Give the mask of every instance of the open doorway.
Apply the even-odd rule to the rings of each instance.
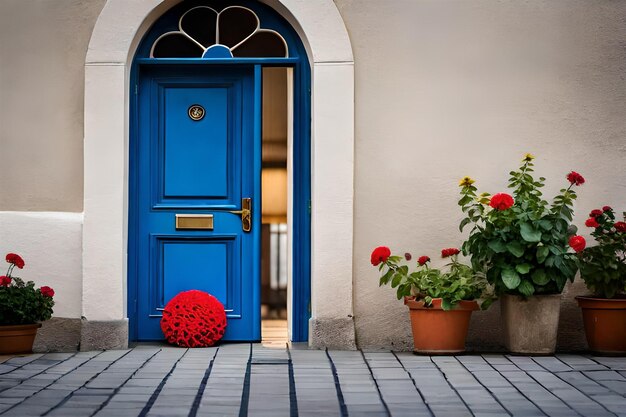
[[[289,149],[291,126],[291,113],[289,81],[290,77],[290,69],[283,67],[264,67],[263,72],[263,105],[262,154],[262,201],[261,302],[262,336],[264,345],[284,347],[288,340],[288,312],[290,281],[289,249],[291,240],[289,224]]]

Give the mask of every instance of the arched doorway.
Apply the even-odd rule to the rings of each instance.
[[[259,341],[261,336],[260,319],[261,303],[290,292],[291,341],[307,341],[310,297],[310,79],[308,61],[303,45],[288,23],[267,6],[245,0],[235,5],[214,1],[182,2],[160,17],[145,35],[136,52],[131,72],[131,86],[136,99],[130,103],[128,309],[131,340],[157,340],[162,338],[159,323],[163,306],[179,292],[196,288],[213,294],[225,305],[228,321],[225,341]],[[268,167],[289,172],[291,205],[281,224],[290,231],[292,270],[278,269],[270,283],[270,259],[286,258],[287,251],[262,247],[270,244],[269,201],[261,201],[261,179]],[[275,123],[266,117],[269,112],[270,69],[284,69],[289,92],[288,112]],[[263,151],[271,136],[265,124],[287,125],[284,134],[285,159],[276,161]],[[287,192],[282,197],[286,208]]]
[[[177,0],[140,0],[130,3],[125,0],[108,0],[99,17],[90,41],[85,64],[84,216],[83,223],[83,328],[81,342],[81,350],[118,348],[126,346],[129,338],[127,268],[129,209],[129,178],[130,106],[134,99],[131,76],[132,62],[139,43],[155,21],[181,1]],[[333,0],[306,2],[291,0],[259,0],[287,20],[302,39],[308,55],[311,75],[311,293],[309,332],[309,344],[314,347],[354,348],[354,327],[352,317],[352,277],[354,130],[354,81],[353,58],[347,31]]]

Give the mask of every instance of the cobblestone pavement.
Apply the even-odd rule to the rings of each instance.
[[[161,416],[376,416],[485,416],[626,416],[626,358],[605,358],[576,355],[559,355],[555,357],[529,357],[498,355],[481,355],[422,357],[410,353],[271,349],[257,344],[226,344],[216,348],[188,349],[154,346],[141,346],[127,350],[95,352],[37,354],[9,359],[0,365],[0,416],[96,416],[100,417]]]

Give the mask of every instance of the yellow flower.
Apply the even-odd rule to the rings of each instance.
[[[476,181],[471,178],[467,176],[465,177],[463,177],[459,182],[459,186],[464,187],[472,185],[472,184]]]
[[[531,160],[535,159],[535,156],[529,153],[527,153],[524,158],[523,161],[528,162],[533,161]]]

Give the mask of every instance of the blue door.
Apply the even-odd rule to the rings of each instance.
[[[137,203],[135,223],[136,289],[136,308],[134,333],[137,340],[163,340],[160,323],[163,308],[172,297],[183,291],[194,289],[205,291],[217,297],[225,306],[228,321],[224,341],[255,341],[260,339],[260,175],[261,159],[260,116],[260,67],[168,66],[141,66],[139,71],[137,112],[137,141],[131,166],[135,171],[131,200]]]

